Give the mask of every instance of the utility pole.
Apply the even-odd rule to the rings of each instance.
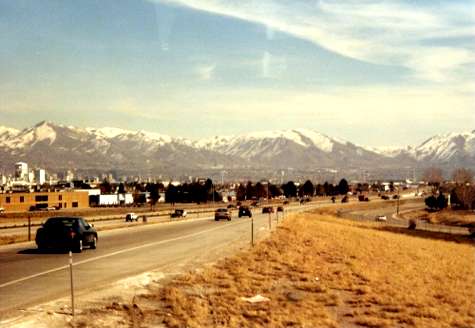
[[[28,215],[28,241],[31,241],[31,217],[32,216]]]
[[[400,196],[399,187],[397,189],[398,193],[397,194],[397,215],[399,215]]]
[[[213,183],[212,186],[212,201],[214,207],[215,199],[215,188]]]
[[[70,278],[70,285],[71,299],[71,303],[72,315],[73,317],[75,316],[75,312],[74,293],[73,274],[73,264],[72,251],[69,251],[69,260]]]
[[[254,246],[254,219],[251,215],[251,245]]]
[[[270,183],[268,179],[267,184],[267,202],[270,203],[269,194],[269,183]]]

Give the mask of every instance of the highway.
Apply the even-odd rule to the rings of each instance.
[[[188,261],[205,256],[208,251],[219,248],[229,248],[235,245],[249,245],[251,234],[251,221],[248,217],[238,218],[235,210],[232,221],[216,221],[211,217],[161,224],[137,225],[131,227],[100,232],[97,250],[85,249],[81,254],[73,254],[74,264],[75,289],[82,292],[101,288],[106,284],[120,279],[182,261]],[[33,242],[9,245],[0,247],[0,315],[41,303],[61,297],[69,295],[69,270],[68,266],[69,256],[67,252],[56,252],[40,253]],[[254,232],[261,237],[268,232],[268,214],[257,214],[262,210],[257,208],[254,212]],[[323,202],[317,205],[300,206],[293,209],[302,210],[324,204]],[[276,224],[276,213],[272,214],[274,229]]]
[[[206,261],[215,260],[219,250],[235,250],[239,247],[249,245],[251,237],[251,220],[247,218],[237,218],[237,211],[233,211],[233,221],[216,221],[210,216],[181,221],[156,224],[134,224],[128,227],[99,232],[98,248],[94,250],[85,249],[81,254],[73,254],[75,290],[83,296],[89,292],[100,289],[115,281],[149,271],[195,261],[199,259]],[[13,315],[14,311],[69,295],[69,270],[68,266],[69,256],[67,252],[55,252],[39,253],[33,241],[10,245],[0,246],[0,317]],[[383,203],[376,209],[355,210],[340,208],[341,216],[361,220],[374,220],[376,215],[386,215],[388,219],[387,224],[407,227],[407,221],[391,216],[395,211],[394,206],[388,206]],[[255,238],[265,237],[269,231],[268,214],[260,214],[261,209],[253,209]],[[289,206],[286,210],[286,215],[292,212],[307,210],[318,207],[331,205],[327,200],[300,206]],[[401,205],[400,211],[417,208],[423,205],[419,202]],[[276,226],[276,212],[272,216],[272,228]]]
[[[385,221],[376,221],[382,224],[397,227],[407,228],[409,224],[408,220],[400,217],[396,215],[396,206],[389,206],[382,201],[381,207],[374,209],[362,209],[358,210],[344,209],[339,209],[339,216],[356,220],[371,221],[375,221],[376,216],[386,216],[387,220]],[[454,226],[438,224],[428,223],[422,220],[416,220],[416,230],[438,232],[457,235],[464,235],[466,236],[470,234],[468,228],[459,226]],[[400,206],[400,214],[409,211],[424,209],[426,205],[421,201],[402,204]]]

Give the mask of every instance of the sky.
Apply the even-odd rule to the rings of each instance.
[[[219,135],[233,135],[259,131],[306,128],[368,146],[394,146],[415,145],[436,134],[475,130],[475,1],[411,1],[213,0],[90,0],[72,1],[0,0],[0,125],[23,129],[43,120],[81,127],[98,127],[109,126],[135,130],[142,130],[195,139]]]

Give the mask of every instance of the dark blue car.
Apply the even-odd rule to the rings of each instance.
[[[37,231],[35,240],[38,247],[38,249],[55,248],[67,249],[76,252],[81,252],[84,246],[87,246],[92,249],[96,249],[98,237],[97,232],[92,225],[91,225],[81,217],[54,217],[48,219]]]

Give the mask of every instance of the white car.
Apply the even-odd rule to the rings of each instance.
[[[126,222],[138,221],[138,215],[137,215],[134,213],[127,213],[125,219]]]
[[[376,216],[376,221],[387,221],[387,217],[384,215],[380,215]]]

